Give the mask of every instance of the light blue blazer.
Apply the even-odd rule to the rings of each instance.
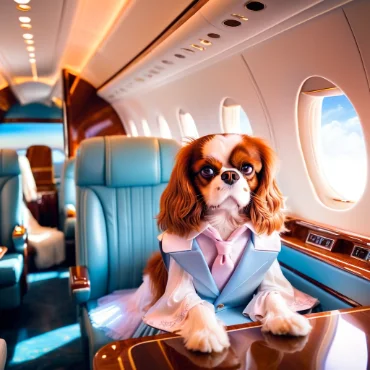
[[[171,257],[188,273],[192,276],[194,285],[197,293],[201,298],[214,305],[216,314],[228,325],[242,323],[250,320],[246,320],[242,313],[244,309],[252,299],[254,294],[264,278],[265,274],[277,257],[280,250],[280,239],[278,234],[268,237],[263,237],[256,235],[253,230],[237,266],[222,291],[218,289],[202,252],[195,238],[190,240],[170,235],[170,240],[164,235],[160,243],[160,247],[165,265],[168,270],[170,258]],[[173,243],[177,246],[175,248],[171,247]]]

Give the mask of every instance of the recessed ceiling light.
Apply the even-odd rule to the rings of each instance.
[[[27,40],[29,40],[33,39],[33,35],[28,33],[24,34],[23,33],[23,38]]]
[[[20,18],[19,16],[19,21],[22,23],[29,23],[31,22],[31,18],[30,17],[22,16]]]
[[[29,56],[30,58],[34,58],[35,57],[35,53],[30,53]]]
[[[21,26],[22,28],[27,29],[31,29],[32,28],[31,24],[22,23]]]
[[[200,43],[202,43],[202,44],[207,46],[211,46],[212,44],[209,40],[203,39],[199,39]]]
[[[33,45],[34,44],[34,40],[25,40],[25,43],[29,45]]]
[[[250,1],[246,3],[245,6],[248,10],[255,11],[260,11],[265,9],[265,5],[262,3],[258,1]]]
[[[30,10],[31,10],[31,6],[27,5],[19,5],[18,3],[17,8],[17,9],[21,11],[26,12]]]
[[[29,60],[30,63],[35,63],[36,61],[36,59],[32,58],[30,59]]]
[[[32,0],[13,0],[17,3],[23,5],[27,4]]]
[[[35,47],[33,46],[28,46],[27,49],[27,51],[32,52],[36,51],[35,50]]]
[[[234,13],[230,15],[241,20],[246,21],[248,20],[248,18],[244,16],[239,14]]]
[[[241,22],[237,20],[232,19],[228,19],[224,21],[223,22],[223,23],[225,26],[234,28],[240,26],[241,24]]]
[[[196,49],[200,51],[204,51],[205,49],[205,48],[196,44],[192,44],[191,46]]]

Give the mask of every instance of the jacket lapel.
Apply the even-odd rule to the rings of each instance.
[[[211,274],[210,270],[206,262],[202,252],[196,240],[194,240],[192,245],[192,249],[188,251],[174,252],[169,253],[179,265],[187,272],[193,277],[194,283],[198,292],[212,299],[216,299],[220,293]]]
[[[251,237],[249,240],[241,258],[234,272],[219,296],[215,304],[219,302],[225,302],[226,298],[232,294],[236,295],[236,291],[240,289],[245,290],[245,285],[266,271],[277,256],[277,252],[267,251],[260,251],[255,249],[254,242],[255,234],[251,232]]]

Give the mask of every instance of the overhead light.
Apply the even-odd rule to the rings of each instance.
[[[20,16],[19,19],[20,22],[23,23],[29,23],[31,22],[31,18],[29,17],[24,16]]]
[[[24,34],[23,33],[23,38],[27,40],[29,40],[33,39],[33,35],[28,33]]]
[[[248,20],[248,18],[244,16],[239,14],[234,13],[230,15],[241,20],[246,21]]]
[[[22,23],[21,26],[22,28],[27,29],[31,29],[32,28],[31,24],[26,24]]]
[[[209,40],[203,39],[199,39],[200,43],[202,43],[202,44],[207,46],[211,46],[212,44]]]
[[[205,48],[196,44],[192,44],[191,46],[196,49],[200,51],[204,51],[205,49]]]
[[[35,47],[33,46],[28,46],[27,49],[27,51],[32,52],[36,51],[35,50]]]
[[[27,4],[32,0],[13,0],[17,3],[23,5]]]
[[[17,9],[21,11],[26,12],[30,10],[31,10],[31,6],[27,5],[19,5],[18,3],[17,8]]]
[[[29,56],[30,58],[34,58],[35,57],[35,53],[30,53]]]
[[[30,59],[29,60],[30,63],[35,63],[36,61],[36,59],[34,58],[32,58]]]
[[[34,41],[32,40],[25,40],[25,43],[29,45],[33,45],[34,43]]]

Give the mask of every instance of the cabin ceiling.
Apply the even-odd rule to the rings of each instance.
[[[113,75],[124,65],[131,60],[146,47],[175,19],[194,1],[190,0],[158,0],[151,2],[140,0],[32,0],[27,3],[32,8],[26,12],[18,11],[16,2],[12,0],[3,0],[0,4],[0,88],[10,85],[22,104],[38,101],[47,103],[55,97],[60,98],[61,88],[56,85],[61,75],[61,69],[67,68],[97,86]],[[31,29],[21,29],[19,17],[31,17]],[[33,35],[34,45],[27,45],[23,37],[27,32]],[[35,63],[30,62],[30,52],[35,52]],[[27,46],[33,46],[35,51],[27,51]]]

